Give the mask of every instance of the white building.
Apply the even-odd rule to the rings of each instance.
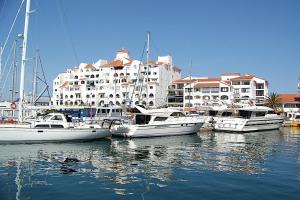
[[[268,94],[268,83],[266,80],[250,75],[244,75],[242,76],[238,73],[228,73],[226,74],[222,74],[220,78],[216,78],[200,77],[199,78],[193,77],[192,78],[188,77],[179,80],[175,80],[169,88],[168,105],[171,106],[180,106],[180,103],[183,108],[187,108],[195,110],[201,109],[201,106],[216,105],[221,103],[226,104],[239,103],[237,102],[246,103],[250,103],[261,104],[265,98]],[[178,104],[180,98],[184,100]],[[178,96],[177,94],[183,94],[182,96]],[[177,89],[180,88],[180,91]]]
[[[167,93],[167,89],[173,80],[179,79],[181,70],[173,65],[171,56],[158,57],[158,61],[149,61],[147,66],[140,61],[131,59],[127,50],[122,49],[117,51],[116,57],[113,61],[101,60],[93,64],[82,63],[77,67],[72,68],[63,73],[61,73],[53,80],[53,91],[52,104],[56,106],[77,105],[93,105],[91,106],[113,104],[120,105],[131,101],[132,104],[136,104],[140,103],[152,107],[157,107],[166,105]]]

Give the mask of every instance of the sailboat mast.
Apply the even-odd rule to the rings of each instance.
[[[146,81],[147,79],[146,92],[147,95],[146,100],[146,106],[149,107],[149,96],[148,92],[149,82],[148,76],[149,78],[149,62],[148,64],[149,60],[150,46],[150,32],[147,32],[147,45],[146,60],[147,72]]]
[[[11,102],[14,102],[15,96],[14,97],[15,93],[15,89],[16,75],[16,65],[17,67],[16,55],[17,51],[16,53],[17,47],[17,40],[15,40],[14,45],[14,49],[13,62],[12,77],[12,86],[11,93],[12,91],[11,96]]]
[[[36,100],[36,95],[37,91],[36,93],[37,89],[36,91],[37,83],[37,74],[38,60],[39,52],[37,48],[36,52],[35,61],[35,66],[33,70],[33,80],[32,95],[32,105],[34,105]]]
[[[24,31],[23,35],[24,39],[23,38],[22,55],[21,67],[20,78],[20,90],[19,109],[19,121],[22,122],[23,120],[23,110],[24,92],[24,86],[25,82],[24,78],[25,74],[26,53],[27,46],[28,28],[29,23],[30,7],[30,0],[27,0],[26,5],[26,9],[24,27]]]

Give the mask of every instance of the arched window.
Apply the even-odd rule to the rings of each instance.
[[[104,106],[104,101],[102,99],[99,103],[100,106]]]
[[[89,98],[91,96],[87,95],[86,94],[86,98]]]
[[[116,73],[114,73],[114,77],[118,77],[118,74]]]
[[[94,77],[93,73],[90,77],[90,78],[94,78]]]
[[[142,105],[146,105],[146,101],[144,101],[143,100]]]
[[[205,95],[204,97],[203,95],[203,100],[209,100],[210,98],[210,96]]]
[[[112,98],[113,98],[113,94],[110,94],[109,97]]]
[[[120,98],[120,95],[118,94],[116,94],[116,98]]]
[[[71,107],[73,104],[72,100],[70,103]]]
[[[142,94],[142,97],[145,98],[148,96],[146,94]]]
[[[65,95],[66,100],[68,97],[68,95]]]
[[[76,75],[75,74],[74,79],[78,79],[78,76]]]
[[[153,106],[154,105],[153,101],[150,101],[149,104],[149,106]]]
[[[121,105],[119,101],[116,101],[116,105]]]
[[[124,73],[120,73],[120,76],[124,76]]]
[[[70,95],[70,98],[73,98],[73,95]]]
[[[153,93],[150,93],[149,96],[151,98],[155,97],[154,96]]]
[[[140,103],[137,101],[136,100],[135,105],[138,105]]]

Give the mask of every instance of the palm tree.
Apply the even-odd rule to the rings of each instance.
[[[265,101],[265,105],[273,109],[274,109],[275,112],[277,109],[281,104],[282,103],[280,98],[278,94],[276,93],[270,93],[272,94],[268,96]]]

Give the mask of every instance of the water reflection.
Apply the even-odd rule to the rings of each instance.
[[[60,143],[0,145],[0,184],[5,184],[1,180],[6,180],[10,183],[4,185],[0,191],[14,191],[18,200],[22,195],[22,190],[28,190],[40,186],[55,185],[52,179],[45,177],[51,177],[60,180],[67,176],[77,176],[84,177],[85,181],[74,182],[74,187],[89,182],[98,185],[97,190],[101,189],[110,190],[119,195],[131,195],[134,191],[125,187],[131,184],[142,183],[147,187],[154,184],[158,187],[165,187],[177,181],[185,181],[183,176],[176,179],[178,170],[189,171],[200,173],[218,171],[228,173],[261,174],[268,170],[264,164],[268,158],[277,153],[279,144],[285,143],[299,145],[299,131],[289,132],[271,131],[264,132],[241,134],[219,133],[209,132],[196,135],[127,140],[119,139],[104,140],[84,143]],[[299,160],[299,148],[297,148],[298,162]]]

